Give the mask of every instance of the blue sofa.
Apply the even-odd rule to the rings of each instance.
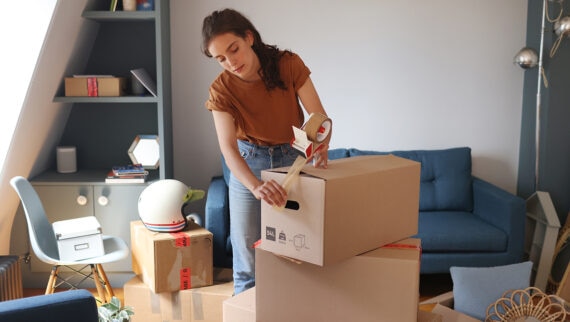
[[[379,154],[391,154],[420,162],[421,170],[418,233],[416,237],[422,239],[421,274],[449,273],[450,266],[461,266],[482,267],[502,265],[523,261],[525,225],[525,200],[471,175],[471,150],[468,146],[448,149],[432,150],[395,151],[386,152],[354,149],[334,149],[329,151],[329,159],[334,159],[364,155]],[[229,217],[227,180],[229,173],[227,168],[223,165],[224,175],[212,178],[207,194],[205,214],[205,228],[213,233],[214,267],[231,267],[231,245],[229,237]]]
[[[96,301],[92,294],[86,290],[82,289],[80,290],[70,290],[47,295],[41,295],[0,302],[0,321],[13,322],[94,322],[98,322],[98,311]]]

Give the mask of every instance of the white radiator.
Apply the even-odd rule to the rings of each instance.
[[[22,298],[23,297],[23,293],[22,276],[20,262],[18,256],[0,256],[0,301]]]

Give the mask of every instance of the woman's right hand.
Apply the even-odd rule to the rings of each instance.
[[[269,205],[281,207],[286,204],[287,198],[287,193],[285,189],[278,183],[274,179],[267,181],[263,181],[251,191],[258,200],[262,200],[268,203]]]

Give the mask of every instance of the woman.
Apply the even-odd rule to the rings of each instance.
[[[301,127],[304,121],[304,115],[299,99],[308,114],[317,113],[326,114],[309,75],[310,71],[297,54],[263,43],[260,34],[250,21],[232,8],[214,12],[204,19],[202,30],[204,52],[206,56],[215,58],[224,69],[211,85],[206,106],[212,113],[220,149],[231,174],[229,183],[230,229],[233,257],[234,290],[236,294],[255,286],[255,256],[253,245],[260,237],[261,200],[271,205],[283,206],[287,199],[287,193],[281,185],[273,180],[265,182],[261,180],[261,171],[265,169],[292,165],[298,154],[292,148],[289,143],[293,137],[292,126]],[[314,166],[327,167],[328,141],[314,158]]]

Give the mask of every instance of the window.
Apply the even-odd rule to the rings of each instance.
[[[22,106],[24,102],[29,85],[57,0],[30,0],[26,1],[7,1],[2,3],[4,16],[0,21],[2,48],[0,52],[0,69],[2,73],[0,77],[0,96],[2,100],[0,104],[0,169],[2,169],[4,162]]]

